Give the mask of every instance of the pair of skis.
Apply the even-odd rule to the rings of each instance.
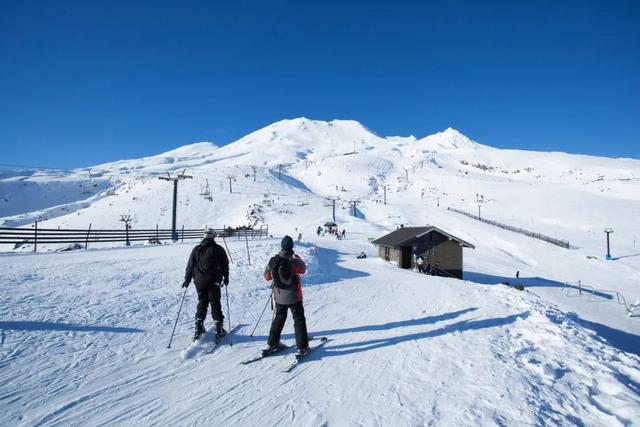
[[[302,354],[297,354],[295,359],[288,367],[283,370],[283,372],[290,372],[294,369],[311,353],[316,349],[324,345],[328,341],[328,337],[321,337],[318,344],[309,347],[308,351]],[[282,352],[283,351],[288,349],[290,347],[283,345],[272,350],[263,350],[261,354],[241,362],[244,365],[246,365],[257,362],[271,356]]]
[[[227,337],[236,332],[239,330],[242,325],[236,325],[229,331],[224,335],[222,336],[217,335],[219,334],[215,334],[213,338],[205,348],[203,351],[203,354],[209,354],[215,351],[216,348],[220,342],[221,342]]]

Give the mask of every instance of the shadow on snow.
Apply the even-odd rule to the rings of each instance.
[[[640,336],[622,331],[599,323],[586,320],[581,318],[575,313],[567,313],[568,317],[580,325],[593,331],[610,345],[620,350],[638,355],[640,355]],[[572,289],[579,290],[577,286],[567,284],[547,279],[537,277],[529,278],[512,278],[473,272],[465,272],[464,275],[465,280],[486,284],[495,284],[503,282],[520,283],[528,287],[553,287],[562,288],[567,287]],[[582,288],[583,293],[609,300],[613,300],[613,295],[588,289]],[[558,320],[555,322],[559,323],[562,321]]]
[[[640,256],[640,253],[636,253],[636,254],[625,255],[616,257],[613,257],[612,260],[617,260],[627,258],[633,257],[637,257]]]
[[[304,289],[304,285],[319,285],[338,282],[344,280],[367,277],[371,274],[365,271],[348,269],[340,266],[340,256],[344,254],[332,249],[318,247],[317,263],[312,265],[308,272],[301,277]]]
[[[325,357],[339,356],[373,350],[385,347],[398,345],[404,342],[437,337],[452,333],[483,329],[504,326],[512,323],[519,319],[526,319],[529,315],[529,311],[504,317],[475,320],[464,320],[433,330],[386,338],[376,339],[326,346],[321,353],[310,357],[315,359]],[[442,321],[451,320],[477,310],[477,306],[439,315],[375,325],[366,325],[340,329],[313,331],[309,332],[315,336],[326,336],[330,337],[341,334],[361,332],[390,330],[400,328],[415,326],[434,324]],[[282,337],[290,339],[295,336],[292,334],[283,334]],[[253,337],[254,340],[263,340],[267,337]]]
[[[493,318],[477,320],[463,320],[434,330],[409,334],[400,336],[347,343],[332,346],[327,348],[323,355],[326,356],[338,356],[356,353],[373,350],[389,346],[394,346],[404,342],[437,337],[452,333],[483,329],[504,326],[512,323],[519,319],[525,319],[529,316],[529,312],[525,312],[500,318]],[[454,315],[463,311],[451,313],[448,315]]]
[[[7,330],[32,331],[55,331],[98,332],[121,333],[137,333],[144,332],[143,330],[135,328],[89,325],[82,325],[62,323],[48,322],[24,321],[0,321],[0,329]]]
[[[311,194],[311,190],[302,182],[297,179],[283,173],[278,174],[278,172],[271,169],[270,168],[269,172],[271,176],[284,183],[292,187]]]
[[[605,325],[580,318],[576,313],[568,313],[567,316],[572,320],[584,327],[593,331],[610,345],[620,350],[638,355],[640,357],[640,336],[615,329]]]
[[[347,333],[374,331],[380,331],[406,327],[417,326],[431,324],[456,318],[470,312],[477,310],[477,307],[471,307],[465,309],[433,316],[427,316],[423,318],[391,322],[383,324],[373,325],[365,325],[348,328],[319,331],[314,331],[314,334],[327,335],[335,335]]]
[[[464,271],[464,280],[485,284],[500,284],[504,282],[507,282],[511,284],[521,284],[526,287],[541,287],[564,288],[570,288],[605,299],[612,301],[613,297],[611,294],[592,290],[588,288],[580,288],[577,286],[539,277],[530,277],[526,278],[522,277],[518,278],[512,277],[498,276],[469,271]]]
[[[432,324],[443,321],[454,319],[463,315],[477,310],[477,307],[470,307],[465,309],[433,316],[427,316],[421,318],[390,322],[385,324],[369,325],[363,325],[339,329],[323,330],[315,330],[309,331],[309,334],[315,337],[326,336],[333,336],[343,334],[362,332],[369,332],[382,331],[406,327],[425,325]],[[262,341],[268,338],[265,336],[256,336],[252,337],[241,338],[242,341]],[[282,333],[282,339],[292,339],[296,336],[291,333]]]

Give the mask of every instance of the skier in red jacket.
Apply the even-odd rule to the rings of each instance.
[[[309,349],[308,337],[303,304],[303,299],[300,275],[306,273],[306,266],[304,262],[293,250],[294,243],[292,237],[286,236],[281,240],[281,253],[271,258],[264,272],[264,276],[267,281],[272,281],[272,290],[275,303],[275,314],[269,334],[267,351],[272,351],[281,347],[280,338],[286,319],[288,310],[291,310],[294,321],[296,344],[299,355],[304,355]]]

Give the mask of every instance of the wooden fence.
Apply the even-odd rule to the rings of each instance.
[[[0,227],[0,245],[12,245],[16,248],[26,245],[33,245],[33,252],[37,251],[38,244],[81,244],[87,250],[89,243],[112,243],[123,242],[128,245],[132,242],[146,242],[159,244],[163,241],[180,240],[194,240],[203,238],[203,229],[187,229],[183,227],[175,231],[178,236],[173,236],[172,229],[161,229],[157,227],[153,229],[92,229],[91,225],[86,229],[62,229],[40,228],[36,222],[32,228],[22,228]],[[214,229],[216,236],[228,238],[252,239],[269,237],[268,226],[264,225],[258,229],[250,228],[224,228]]]
[[[477,215],[457,209],[448,207],[448,210],[467,216],[474,219],[491,225],[534,238],[565,248],[569,249],[570,245],[569,241],[555,238],[535,232],[505,224],[495,221],[482,218]]]

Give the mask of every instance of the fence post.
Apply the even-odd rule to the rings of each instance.
[[[248,257],[248,264],[251,265],[250,252],[248,242],[248,237],[246,233],[245,234],[245,238],[247,251]]]
[[[89,249],[88,248],[88,245],[89,237],[92,225],[92,223],[90,223],[87,234],[85,242],[85,250]]]
[[[181,234],[181,241],[183,244],[184,240],[184,225],[182,225]]]
[[[231,254],[227,245],[225,237],[224,232],[223,232],[222,236],[225,247],[230,260],[233,265],[233,260]]]
[[[38,221],[35,221],[34,241],[34,252],[37,252],[37,243],[38,225]]]
[[[160,244],[159,237],[158,223],[157,225],[156,223],[156,244]]]

